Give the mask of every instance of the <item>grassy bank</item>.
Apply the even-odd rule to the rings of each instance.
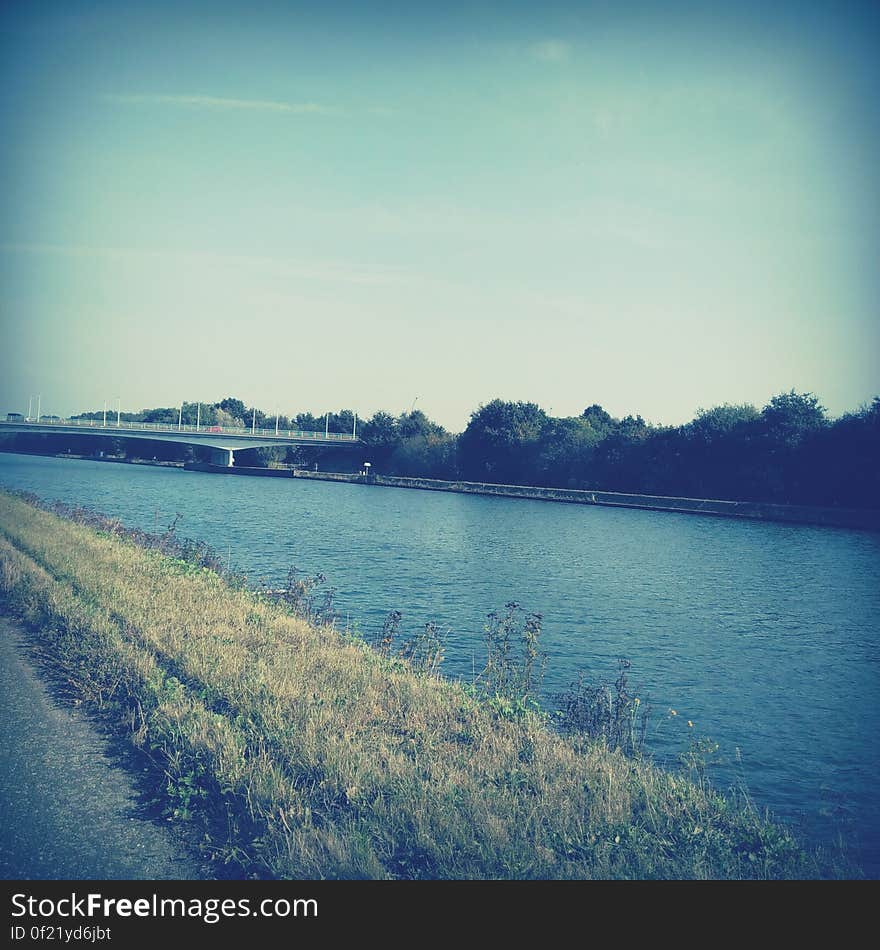
[[[167,814],[198,824],[212,858],[239,875],[302,878],[788,878],[818,876],[822,870],[780,826],[707,788],[596,743],[559,735],[533,710],[512,717],[467,689],[296,617],[251,592],[229,584],[211,570],[57,516],[0,491],[0,589],[8,607],[31,624],[43,647],[79,695],[111,718],[153,760]]]

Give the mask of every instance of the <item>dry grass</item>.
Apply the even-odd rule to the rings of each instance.
[[[212,572],[68,521],[0,491],[0,591],[13,610],[32,624],[80,695],[108,712],[153,759],[165,777],[164,797],[169,814],[202,824],[211,856],[243,875],[294,878],[639,878],[806,877],[820,872],[785,830],[705,788],[597,744],[574,741],[553,732],[539,713],[506,718],[461,686],[424,673],[324,628],[313,627],[247,591],[232,588]]]

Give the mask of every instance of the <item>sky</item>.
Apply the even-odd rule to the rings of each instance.
[[[64,415],[112,404],[126,410],[235,397],[271,412],[420,409],[452,431],[462,431],[475,408],[496,398],[535,402],[555,416],[575,415],[596,402],[616,416],[639,413],[655,424],[681,424],[702,408],[726,403],[764,405],[779,391],[814,392],[834,417],[880,394],[878,292],[880,127],[877,5],[844,2],[754,3],[612,2],[320,3],[6,1],[0,15],[0,162],[4,207],[0,222],[0,411],[27,411],[29,397],[40,394],[42,412]]]

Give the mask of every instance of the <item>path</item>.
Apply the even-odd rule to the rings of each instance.
[[[171,830],[139,814],[137,785],[131,773],[122,768],[108,741],[80,710],[55,700],[28,655],[26,631],[10,618],[0,615],[0,879],[132,880],[193,879],[205,877],[197,860],[187,852]]]

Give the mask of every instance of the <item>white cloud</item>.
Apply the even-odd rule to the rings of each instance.
[[[0,254],[28,254],[152,263],[161,263],[165,268],[177,264],[192,269],[200,266],[210,270],[221,268],[228,272],[232,268],[255,270],[298,279],[350,284],[384,286],[408,284],[419,278],[398,270],[382,269],[372,270],[351,266],[343,262],[228,253],[90,245],[34,243],[0,243]]]
[[[106,95],[105,100],[121,104],[145,104],[168,105],[200,109],[225,110],[245,110],[305,115],[330,114],[338,113],[338,109],[312,102],[294,103],[279,101],[226,98],[201,95],[173,95],[139,94],[137,95]]]
[[[530,46],[528,51],[531,57],[540,61],[550,63],[561,63],[569,60],[571,53],[571,47],[569,43],[560,40],[550,39],[545,39]]]

